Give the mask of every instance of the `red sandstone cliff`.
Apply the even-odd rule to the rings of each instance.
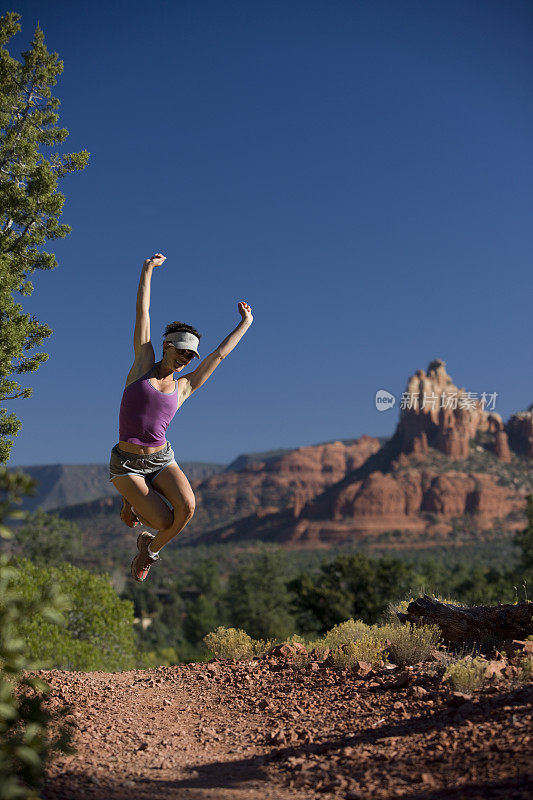
[[[265,459],[238,459],[246,464],[239,470],[228,469],[194,484],[198,508],[209,507],[210,516],[233,517],[247,515],[255,511],[261,516],[289,507],[299,510],[310,500],[366,462],[369,457],[381,448],[378,439],[365,435],[351,443],[336,442],[304,447]]]

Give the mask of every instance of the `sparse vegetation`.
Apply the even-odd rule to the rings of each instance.
[[[384,643],[383,639],[373,637],[369,635],[364,635],[356,641],[351,641],[337,648],[331,652],[329,658],[333,666],[338,669],[353,669],[359,660],[369,663],[374,667],[382,664],[388,659],[383,652]]]
[[[390,641],[389,652],[391,662],[401,667],[416,664],[426,660],[441,638],[441,632],[438,626],[432,625],[416,626],[408,622],[405,626],[401,624],[384,626],[382,631]]]
[[[346,644],[355,642],[368,634],[370,627],[360,620],[350,619],[334,626],[325,636],[323,640],[324,646],[332,650]]]
[[[260,657],[266,655],[270,649],[274,646],[276,640],[272,639],[266,640],[261,639],[259,640],[253,640],[253,652],[255,656]]]
[[[467,657],[460,659],[446,667],[443,679],[456,691],[469,693],[481,687],[488,681],[487,666],[487,662],[480,657],[473,658]]]

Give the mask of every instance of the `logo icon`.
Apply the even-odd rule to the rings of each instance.
[[[384,389],[381,389],[376,392],[375,399],[375,406],[378,411],[385,411],[393,408],[395,404],[396,400],[395,396]]]

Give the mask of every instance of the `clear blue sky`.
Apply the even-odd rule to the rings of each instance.
[[[16,57],[27,47],[39,19],[49,51],[58,52],[65,66],[54,92],[61,99],[60,124],[71,131],[62,152],[91,151],[88,169],[62,181],[66,207],[61,220],[74,228],[69,238],[48,245],[60,261],[57,270],[34,274],[35,294],[19,302],[55,331],[43,347],[51,359],[21,384],[34,387],[32,398],[6,404],[24,423],[12,449],[11,465],[106,462],[118,436],[118,412],[125,379],[132,363],[135,300],[142,260],[158,250],[168,259],[152,278],[152,340],[159,360],[164,326],[177,318],[202,331],[201,353],[209,354],[238,322],[237,300],[246,299],[256,318],[245,338],[204,387],[179,410],[167,432],[178,460],[229,461],[240,453],[394,432],[398,412],[377,412],[373,398],[379,388],[401,395],[409,375],[440,357],[457,385],[473,392],[498,392],[495,410],[505,419],[533,403],[532,341],[533,57],[533,5],[511,0],[320,0],[199,0],[68,3],[39,1],[8,5],[22,15],[22,30],[8,46]]]

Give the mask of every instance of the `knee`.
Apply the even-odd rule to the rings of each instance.
[[[190,520],[194,514],[196,506],[196,503],[194,495],[191,495],[186,501],[185,506],[185,510],[188,520]]]
[[[195,498],[193,494],[183,497],[183,502],[181,508],[181,512],[187,522],[193,517],[195,510],[196,505]]]

